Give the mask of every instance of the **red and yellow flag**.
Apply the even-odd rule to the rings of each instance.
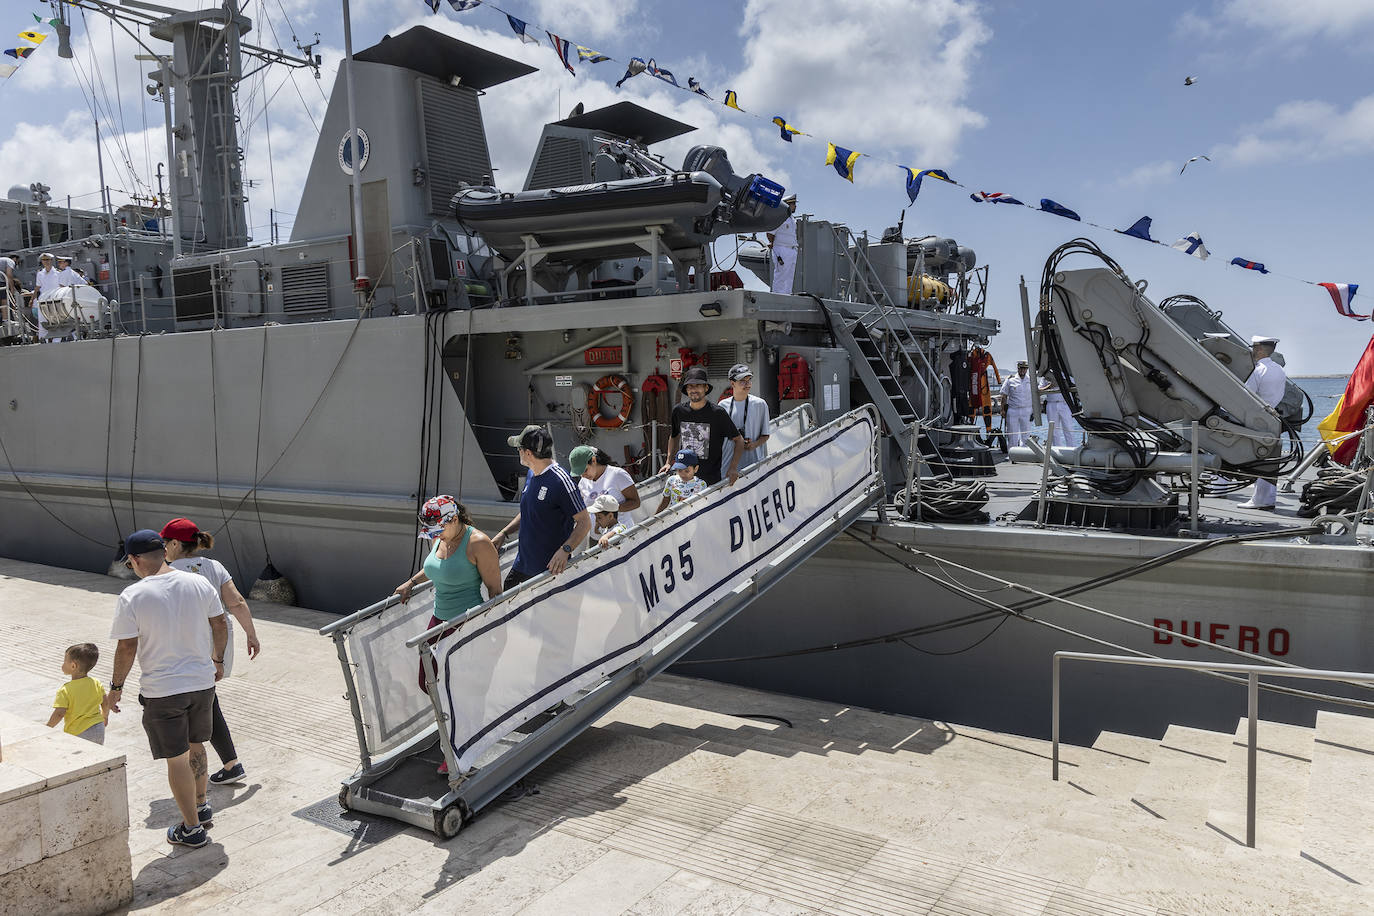
[[[1374,337],[1372,337],[1350,377],[1343,395],[1333,412],[1318,424],[1318,429],[1334,460],[1343,464],[1350,464],[1358,450],[1359,436],[1352,436],[1341,441],[1334,441],[1345,435],[1362,429],[1365,425],[1365,410],[1374,400]]]

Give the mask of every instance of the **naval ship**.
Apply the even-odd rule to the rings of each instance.
[[[1011,464],[986,445],[987,427],[974,424],[967,359],[1002,329],[986,315],[988,268],[956,240],[889,230],[874,237],[820,217],[799,217],[794,296],[751,289],[713,258],[714,241],[736,240],[738,264],[768,283],[772,260],[755,240],[787,219],[783,187],[705,141],[674,162],[654,150],[694,128],[627,101],[544,124],[522,187],[496,187],[482,114],[534,68],[420,26],[354,53],[335,81],[289,240],[250,245],[233,97],[247,60],[294,67],[319,63],[246,44],[250,21],[232,5],[186,13],[132,12],[168,50],[151,79],[166,108],[170,190],[164,204],[97,211],[57,207],[22,185],[0,204],[0,247],[31,269],[42,249],[70,250],[92,286],[54,291],[36,305],[51,342],[36,343],[33,315],[12,300],[0,328],[0,554],[102,572],[120,555],[120,533],[188,515],[216,534],[218,555],[244,587],[266,566],[290,578],[303,605],[345,613],[386,595],[417,566],[416,508],[430,494],[455,494],[489,532],[512,517],[523,471],[506,438],[531,423],[548,427],[561,454],[584,442],[607,452],[642,480],[663,466],[669,412],[685,369],[703,365],[720,397],[731,365],[747,364],[779,424],[801,415],[821,424],[871,403],[882,423],[887,500],[700,645],[681,671],[726,681],[1027,734],[1047,734],[1051,653],[1109,645],[1147,654],[1198,659],[1217,644],[1283,665],[1374,670],[1366,592],[1372,557],[1354,522],[1311,525],[1284,518],[1218,523],[1224,501],[1181,507],[1182,478],[1220,484],[1291,467],[1290,424],[1243,389],[1251,365],[1243,338],[1190,296],[1153,303],[1119,265],[1084,240],[1050,254],[1038,298],[1023,292],[1026,345],[1038,373],[1058,379],[1088,437],[1081,446],[1011,449]],[[1239,687],[1195,674],[1082,670],[1065,702],[1065,737],[1087,738],[1104,728],[1150,735],[1175,722],[1214,728],[1235,719]],[[1265,696],[1265,717],[1307,723],[1334,702],[1290,694]],[[1358,686],[1332,685],[1329,692],[1367,702]]]

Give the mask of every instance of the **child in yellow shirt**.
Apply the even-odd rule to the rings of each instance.
[[[61,670],[71,679],[59,689],[53,704],[53,711],[47,724],[53,728],[59,721],[64,723],[64,731],[103,746],[108,713],[105,707],[106,688],[89,674],[99,660],[99,649],[92,643],[71,645],[66,651]]]

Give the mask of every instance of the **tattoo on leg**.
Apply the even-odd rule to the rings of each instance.
[[[207,775],[207,756],[205,751],[203,745],[192,746],[190,753],[190,763],[193,774],[198,778],[203,777]]]

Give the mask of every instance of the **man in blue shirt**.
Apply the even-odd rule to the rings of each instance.
[[[515,436],[509,437],[508,444],[517,449],[521,463],[528,468],[525,484],[520,500],[520,513],[491,540],[499,550],[512,532],[520,531],[516,561],[504,582],[504,589],[508,590],[546,570],[555,576],[565,569],[575,546],[585,542],[591,528],[591,521],[577,483],[553,458],[553,439],[544,428],[532,424]]]

